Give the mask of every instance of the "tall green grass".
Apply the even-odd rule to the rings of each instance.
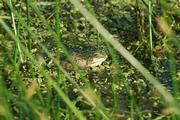
[[[123,83],[129,96],[130,96],[128,103],[129,103],[130,113],[129,118],[133,120],[136,116],[143,120],[143,110],[138,106],[135,94],[128,82],[129,77],[124,77],[121,69],[122,63],[117,54],[122,55],[135,69],[141,73],[152,86],[151,89],[156,89],[164,99],[163,103],[167,105],[167,107],[173,108],[173,112],[172,117],[174,120],[180,118],[180,114],[179,103],[177,99],[179,96],[178,78],[176,78],[176,65],[172,46],[167,42],[165,45],[168,50],[170,66],[170,70],[173,81],[174,95],[167,91],[151,73],[129,52],[128,52],[118,40],[114,38],[112,34],[106,29],[103,26],[97,19],[93,9],[88,10],[87,8],[93,8],[87,0],[86,3],[86,9],[83,4],[77,0],[70,0],[70,1],[97,31],[98,39],[104,41],[107,49],[115,67],[114,72],[112,75],[111,89],[113,96],[113,104],[112,108],[108,108],[102,101],[102,98],[95,91],[89,80],[85,77],[83,73],[72,59],[68,51],[62,41],[62,35],[60,31],[61,22],[61,8],[59,10],[60,2],[56,0],[55,5],[55,23],[55,28],[52,28],[49,22],[40,10],[36,3],[29,0],[26,0],[25,4],[26,8],[25,19],[22,7],[23,5],[21,0],[19,3],[21,7],[18,10],[14,8],[11,0],[7,1],[3,0],[3,3],[7,5],[10,9],[12,27],[6,24],[2,18],[0,18],[0,25],[5,32],[14,41],[15,45],[8,49],[8,45],[4,46],[3,50],[8,54],[1,53],[2,58],[1,58],[5,65],[0,66],[5,66],[6,72],[1,71],[0,84],[0,118],[3,119],[48,119],[79,119],[84,120],[89,118],[85,115],[89,112],[94,115],[92,119],[118,119],[118,117],[113,118],[121,102],[118,96],[118,91],[116,88],[117,83]],[[37,16],[37,18],[45,29],[51,36],[56,49],[55,54],[47,48],[46,44],[38,43],[38,46],[52,62],[54,66],[57,76],[52,76],[47,67],[46,69],[46,63],[43,57],[40,54],[39,59],[32,53],[33,47],[33,43],[39,41],[38,34],[31,29],[32,25],[30,12],[32,12]],[[80,80],[84,83],[83,86],[79,85],[73,75],[66,71],[60,63],[60,52],[63,51],[79,76]],[[153,31],[151,14],[149,14],[149,40],[151,55],[153,55],[152,37]],[[68,85],[71,84],[78,95],[77,100],[72,100],[68,94]],[[78,101],[82,101],[91,107],[91,108],[87,110],[82,110],[75,105]],[[26,73],[30,75],[28,81],[22,74],[22,66],[28,66]],[[176,41],[178,42],[176,38],[173,33],[168,34],[168,40]],[[148,12],[151,13],[151,0],[149,0]],[[11,79],[12,84],[8,87],[6,79]],[[40,90],[43,83],[46,87],[44,93]],[[22,32],[28,33],[25,39],[27,42],[24,41]],[[2,43],[6,44],[6,39],[1,39]],[[41,77],[41,82],[38,80],[37,75]],[[66,78],[68,82],[62,81]],[[164,118],[160,115],[159,119]],[[15,48],[15,51],[11,50]],[[65,107],[62,105],[65,104]]]

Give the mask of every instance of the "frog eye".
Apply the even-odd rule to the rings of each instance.
[[[94,56],[96,56],[101,55],[99,53],[95,53]]]

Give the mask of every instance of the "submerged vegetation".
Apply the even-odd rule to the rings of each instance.
[[[66,0],[44,1],[40,0],[36,1],[26,0],[0,0],[0,119],[7,120],[11,119],[24,120],[38,119],[47,120],[75,119],[86,120],[102,120],[100,119],[114,120],[180,120],[180,38],[179,34],[180,28],[180,9],[178,0]]]

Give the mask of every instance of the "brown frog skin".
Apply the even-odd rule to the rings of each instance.
[[[95,67],[102,64],[107,58],[108,57],[107,55],[100,52],[96,52],[89,54],[86,53],[82,54],[76,53],[75,52],[71,54],[71,56],[74,61],[79,67],[83,69],[93,67]],[[73,67],[66,61],[68,60],[62,60],[61,63],[61,65],[65,67],[66,69],[70,69]]]

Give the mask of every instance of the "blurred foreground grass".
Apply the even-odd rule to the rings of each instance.
[[[115,0],[111,1],[92,1],[86,0],[81,3],[89,10],[87,11],[77,0],[48,2],[39,1],[33,2],[29,0],[23,1],[0,0],[0,68],[1,72],[0,83],[0,119],[40,119],[44,120],[49,119],[110,119],[120,120],[135,119],[150,119],[161,120],[168,119],[177,120],[180,118],[179,107],[180,89],[179,85],[180,71],[180,60],[179,56],[180,52],[179,41],[179,1],[138,0],[134,1],[129,0],[120,2]],[[102,51],[108,55],[108,59],[100,65],[96,67],[84,69],[79,68],[72,59],[71,54],[73,52],[86,53],[88,51]],[[68,71],[64,65],[59,63],[65,55],[68,63],[72,65],[73,70]],[[133,56],[137,57],[136,61]],[[129,51],[127,52],[124,47]],[[143,64],[147,69],[142,66]]]

